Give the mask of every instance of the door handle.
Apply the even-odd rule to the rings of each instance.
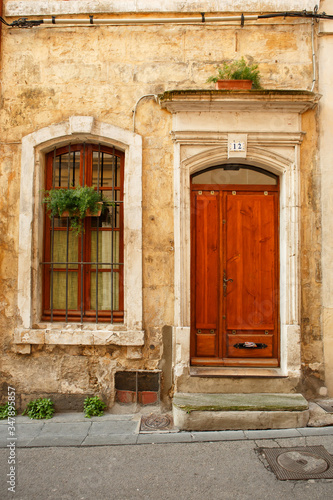
[[[233,282],[233,279],[229,279],[226,277],[226,273],[224,271],[223,276],[223,293],[225,297],[227,293],[227,286],[228,282]]]

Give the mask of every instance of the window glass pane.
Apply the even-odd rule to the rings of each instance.
[[[66,309],[66,272],[53,272],[53,309]],[[77,272],[68,272],[68,309],[77,309],[78,293],[78,285]]]
[[[54,240],[53,261],[56,262],[66,263],[67,251],[67,231],[54,231]],[[78,238],[71,232],[69,232],[68,245],[68,262],[78,262]],[[56,265],[55,263],[54,268],[65,268],[65,264]],[[70,269],[77,268],[77,265],[70,264],[68,267]]]
[[[111,273],[105,272],[98,272],[98,310],[111,310]],[[113,311],[119,310],[119,274],[115,271],[113,274],[113,281],[112,285],[113,291]],[[96,311],[96,272],[92,272],[91,275],[91,309]]]
[[[277,178],[269,176],[262,172],[260,172],[246,168],[241,168],[238,170],[226,170],[222,168],[217,168],[206,171],[192,177],[192,184],[254,184],[277,185]]]
[[[103,228],[112,228],[114,229],[119,227],[119,214],[120,210],[119,205],[114,206],[107,206],[104,210],[100,217],[93,217],[91,220],[91,227],[94,228],[98,227]],[[113,216],[113,222],[111,221]]]
[[[98,262],[109,263],[107,267],[110,268],[112,263],[119,263],[119,232],[105,231],[98,231]],[[91,237],[91,262],[96,262],[97,250],[97,232],[93,231]],[[114,269],[118,269],[119,266],[114,266]],[[113,237],[113,250],[112,247],[112,235]],[[93,269],[96,266],[92,266]],[[104,268],[107,266],[103,266]]]
[[[55,187],[59,187],[68,188],[68,177],[69,179],[69,184],[71,187],[76,186],[80,184],[80,151],[74,151],[69,154],[67,153],[57,156],[55,160]]]
[[[93,172],[93,186],[98,186],[98,176],[99,178],[99,187],[107,187],[111,188],[120,186],[120,158],[107,153],[95,151],[93,153],[93,166],[92,164]]]

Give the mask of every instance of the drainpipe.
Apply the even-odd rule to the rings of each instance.
[[[312,21],[312,60],[313,74],[313,78],[311,90],[312,92],[314,89],[314,88],[316,81],[316,56],[315,51],[314,32],[314,18]]]

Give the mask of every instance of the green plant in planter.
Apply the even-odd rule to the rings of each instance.
[[[50,212],[50,217],[62,216],[65,213],[70,219],[70,226],[75,234],[77,235],[81,234],[83,225],[82,222],[86,216],[87,212],[91,215],[97,215],[99,211],[105,207],[101,203],[107,202],[103,198],[101,192],[97,192],[93,187],[84,186],[86,187],[79,186],[72,189],[65,189],[61,188],[45,191],[46,196],[44,197],[43,201]]]
[[[27,407],[21,415],[28,415],[32,419],[51,419],[55,411],[53,405],[55,404],[48,398],[38,398],[40,399],[33,400],[28,403]]]
[[[207,83],[217,82],[219,80],[252,80],[252,87],[255,89],[261,89],[260,80],[260,72],[257,64],[248,64],[245,60],[243,56],[240,60],[233,61],[232,63],[228,64],[224,61],[222,66],[216,66],[217,71],[217,75],[213,75],[207,79]]]
[[[2,405],[0,405],[0,419],[5,419],[9,417],[9,416],[13,416],[17,414],[17,410],[10,404],[7,402],[6,404]]]
[[[106,408],[106,404],[97,396],[93,396],[95,397],[87,397],[84,402],[84,407],[85,417],[90,418],[93,416],[102,416],[104,413],[104,409]]]

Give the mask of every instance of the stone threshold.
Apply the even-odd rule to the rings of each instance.
[[[282,394],[278,393],[224,394],[178,393],[174,396],[173,402],[174,406],[187,412],[196,411],[303,411],[308,409],[308,401],[300,394]]]
[[[282,372],[281,368],[253,367],[243,367],[239,368],[231,367],[207,367],[205,366],[201,367],[197,366],[197,367],[192,366],[190,369],[190,376],[193,377],[243,377],[256,377],[279,378],[286,378],[288,375]]]
[[[173,399],[173,416],[175,426],[181,430],[192,431],[207,431],[256,429],[274,429],[306,427],[309,420],[310,413],[308,403],[301,394],[260,393],[246,394],[219,394],[183,393],[176,393]]]

